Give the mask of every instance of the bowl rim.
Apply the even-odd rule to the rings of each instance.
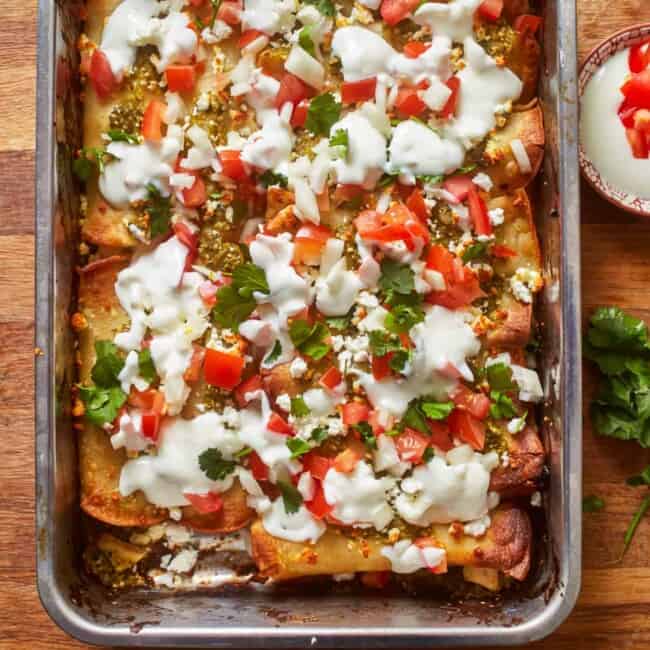
[[[611,193],[609,188],[615,189],[609,182],[605,181],[597,170],[594,164],[584,151],[581,140],[579,126],[578,133],[579,163],[581,174],[590,187],[601,197],[617,207],[629,213],[644,217],[650,218],[650,199],[643,199],[636,197],[639,201],[643,201],[649,207],[645,209],[625,203]],[[584,73],[585,69],[591,62],[594,56],[605,46],[612,41],[634,31],[639,31],[638,39],[650,39],[650,20],[622,28],[612,33],[600,41],[590,49],[580,64],[578,71],[578,100],[581,106],[583,94],[588,82],[595,73],[591,73],[581,89],[580,80]],[[598,173],[602,180],[602,184],[596,183],[587,167],[587,162]],[[622,47],[609,54],[606,60],[621,51]],[[633,197],[633,194],[621,190],[619,191]],[[647,34],[641,34],[644,30]]]

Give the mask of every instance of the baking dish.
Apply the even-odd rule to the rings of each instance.
[[[46,353],[37,360],[37,517],[39,589],[46,609],[65,630],[86,641],[114,645],[234,646],[367,645],[373,646],[520,643],[548,634],[569,613],[579,590],[580,490],[579,277],[579,248],[576,150],[573,135],[578,125],[575,98],[575,9],[550,2],[546,5],[544,79],[540,93],[546,116],[548,148],[544,178],[537,201],[539,235],[543,243],[547,286],[539,308],[545,343],[542,368],[548,401],[542,417],[550,463],[546,544],[540,544],[539,570],[524,593],[509,593],[493,604],[435,605],[430,601],[400,597],[358,597],[344,591],[328,597],[297,591],[270,594],[265,590],[165,595],[127,592],[114,599],[96,584],[84,582],[80,574],[78,544],[80,514],[77,508],[75,442],[69,418],[69,389],[74,377],[74,356],[68,321],[74,294],[75,217],[79,205],[69,169],[80,113],[75,101],[76,40],[80,2],[40,4],[39,101],[37,181],[37,345]]]

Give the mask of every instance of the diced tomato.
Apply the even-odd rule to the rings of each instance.
[[[362,197],[364,193],[364,189],[361,185],[347,184],[337,184],[333,197],[334,204],[338,204],[356,199],[358,197]]]
[[[333,235],[332,231],[326,227],[318,225],[306,224],[301,227],[296,234],[294,241],[294,262],[311,265],[316,265],[320,263],[322,251],[326,243]]]
[[[516,258],[518,255],[517,251],[505,245],[501,244],[495,244],[492,249],[492,255],[498,258],[504,259],[511,258]]]
[[[309,471],[314,478],[320,480],[324,480],[325,476],[331,467],[333,463],[332,459],[316,453],[315,451],[311,451],[302,456],[300,460],[305,471]]]
[[[415,540],[413,543],[421,549],[425,549],[430,547],[434,547],[444,549],[444,546],[438,542],[434,537],[423,537]],[[428,566],[429,571],[434,574],[442,574],[446,573],[448,569],[446,552],[441,561],[437,564],[433,566]],[[426,563],[426,555],[423,554],[423,557]]]
[[[290,73],[285,73],[281,80],[279,90],[274,103],[275,107],[279,109],[286,103],[298,104],[302,101],[312,96],[313,92],[308,85],[296,76]]]
[[[193,352],[190,363],[183,376],[184,380],[189,383],[193,383],[199,380],[205,350],[203,347],[197,344],[193,344]]]
[[[352,472],[362,457],[358,450],[349,446],[348,448],[341,452],[334,458],[333,467],[337,472],[344,473],[348,473]]]
[[[448,87],[452,92],[443,108],[439,113],[440,117],[444,119],[454,116],[456,111],[460,90],[461,83],[460,78],[456,76],[453,76],[445,82]]]
[[[249,393],[252,393],[259,390],[264,390],[262,378],[260,375],[253,375],[238,386],[237,387],[234,392],[234,396],[237,403],[240,408],[244,407],[249,403],[245,396]]]
[[[406,201],[406,205],[421,221],[426,222],[429,216],[429,212],[422,193],[418,188],[415,188]]]
[[[319,381],[320,385],[329,390],[333,390],[342,383],[343,378],[339,370],[334,366],[330,366],[326,372],[322,375]]]
[[[161,417],[160,413],[150,412],[142,413],[142,418],[141,422],[143,435],[155,442],[158,438]]]
[[[208,307],[213,307],[216,303],[216,295],[219,287],[215,284],[209,280],[205,280],[199,287],[199,294],[204,304]]]
[[[244,359],[239,355],[229,353],[214,349],[208,348],[205,353],[204,368],[204,375],[207,383],[224,389],[231,390],[237,386],[241,381],[241,376],[245,363]]]
[[[155,389],[148,389],[141,392],[133,389],[129,395],[128,402],[131,406],[147,411],[160,412],[164,410],[165,399],[163,394],[159,391]]]
[[[371,362],[372,373],[375,380],[379,381],[393,374],[389,364],[392,354],[388,354],[383,356],[373,356]]]
[[[368,420],[370,410],[367,404],[355,401],[351,401],[343,405],[342,410],[342,421],[345,426],[352,426]]]
[[[640,109],[635,112],[633,118],[633,125],[635,129],[642,132],[646,134],[650,133],[650,110],[646,109]]]
[[[429,444],[429,438],[413,429],[407,427],[402,434],[394,438],[395,446],[401,460],[407,462],[417,464],[421,462],[424,453]]]
[[[183,222],[177,222],[173,224],[173,231],[178,240],[183,244],[191,251],[196,249],[198,245],[198,237],[197,233],[193,232],[187,224]]]
[[[190,0],[190,4],[195,7],[199,7],[203,4],[205,0]]]
[[[648,157],[648,145],[645,136],[642,132],[635,129],[628,129],[625,130],[627,138],[632,150],[633,156],[636,158],[643,159]]]
[[[269,476],[269,468],[264,463],[258,454],[253,450],[248,456],[248,465],[255,479],[259,481],[268,480]]]
[[[639,108],[650,108],[650,69],[646,68],[639,73],[631,76],[625,84],[621,87],[621,91],[628,101],[629,105],[633,105]]]
[[[309,100],[305,99],[294,105],[294,107],[290,121],[291,126],[294,128],[300,128],[304,127],[307,117],[309,106]]]
[[[371,100],[375,97],[377,79],[375,76],[370,78],[352,82],[343,82],[341,89],[341,99],[344,104],[349,104]]]
[[[404,46],[403,50],[403,54],[408,58],[417,58],[428,49],[429,49],[430,45],[426,43],[418,41],[408,41]]]
[[[98,47],[93,53],[90,62],[89,78],[97,96],[101,100],[108,98],[118,86],[117,80],[114,76],[108,59],[104,53]]]
[[[417,8],[420,3],[420,0],[383,0],[380,9],[381,16],[385,23],[392,26],[397,24],[408,16]]]
[[[455,256],[445,247],[439,244],[435,244],[430,247],[427,257],[426,267],[440,272],[446,279],[453,273]]]
[[[477,418],[482,420],[487,417],[490,407],[490,400],[485,394],[478,392],[475,393],[463,384],[459,384],[451,393],[451,398],[457,408],[465,410]]]
[[[248,177],[248,172],[244,163],[241,158],[241,152],[237,150],[223,150],[218,153],[222,168],[222,173],[229,178],[240,181]]]
[[[471,188],[475,187],[471,177],[467,175],[455,175],[448,178],[446,178],[443,184],[444,189],[452,194],[457,200],[460,203],[464,202],[467,198]]]
[[[379,242],[388,242],[400,240],[405,242],[410,251],[415,249],[417,238],[425,243],[429,241],[430,237],[429,231],[410,209],[405,204],[395,203],[385,213],[381,214],[373,210],[366,210],[360,213],[354,221],[355,226],[361,238]]]
[[[183,495],[198,512],[205,514],[220,511],[223,506],[223,500],[219,494],[213,492],[209,492],[206,494],[198,494],[184,493]]]
[[[275,412],[272,412],[266,425],[268,430],[282,435],[291,436],[295,435],[295,431],[293,429],[285,419]]]
[[[430,442],[442,451],[446,452],[450,450],[454,447],[449,428],[446,422],[428,420],[428,424],[430,432]]]
[[[483,0],[483,2],[479,5],[478,10],[479,15],[489,21],[497,21],[500,17],[502,13],[504,5],[504,0]]]
[[[166,104],[158,100],[154,99],[149,102],[143,116],[141,132],[143,137],[147,140],[155,142],[159,142],[162,137],[162,129],[163,119],[167,108]]]
[[[333,506],[326,502],[323,488],[320,482],[316,482],[313,498],[309,501],[304,502],[306,507],[316,519],[322,519],[332,511]]]
[[[648,41],[645,41],[630,48],[628,59],[629,68],[632,73],[638,73],[646,69],[650,60],[650,56],[648,52]]]
[[[193,65],[169,65],[165,71],[165,75],[169,92],[188,93],[193,91],[196,83],[196,72]]]
[[[634,115],[639,109],[634,106],[624,108],[625,101],[620,106],[618,113],[620,119],[622,123],[625,128],[634,128]]]
[[[419,97],[417,88],[404,87],[399,90],[395,101],[395,107],[400,114],[405,117],[413,117],[418,116],[424,112],[427,108],[425,102]]]
[[[527,33],[536,34],[542,23],[542,18],[539,16],[528,14],[523,14],[516,17],[513,24],[514,28],[519,34],[524,35]]]
[[[473,271],[467,267],[460,265],[460,272],[463,277],[452,282],[447,282],[447,288],[443,291],[433,291],[426,295],[425,300],[431,304],[436,304],[453,310],[469,305],[475,300],[485,295],[481,288],[477,277]]]
[[[258,30],[254,29],[250,29],[243,31],[238,40],[237,45],[240,50],[244,48],[251,43],[261,36],[264,36],[264,33]]]
[[[457,408],[452,411],[447,420],[451,433],[457,437],[463,442],[468,443],[474,450],[481,451],[485,443],[485,433],[486,435],[485,425],[482,421],[476,418],[467,411]]]
[[[378,410],[372,410],[368,418],[368,421],[372,429],[373,433],[377,436],[390,429],[394,423],[394,417],[385,413],[383,414]]]
[[[197,208],[205,204],[207,200],[207,191],[205,183],[202,177],[196,172],[188,172],[185,173],[191,173],[194,177],[194,182],[191,187],[182,190],[183,203],[186,207],[193,208]]]
[[[471,186],[468,192],[468,201],[469,213],[473,221],[475,231],[479,235],[491,235],[493,230],[485,203],[474,186]]]
[[[225,1],[220,4],[217,13],[217,19],[221,20],[229,25],[233,26],[239,24],[241,18],[240,16],[242,8],[242,0],[236,1]]]

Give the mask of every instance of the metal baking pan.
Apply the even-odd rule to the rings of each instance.
[[[263,590],[231,590],[215,593],[122,593],[115,599],[98,585],[84,580],[80,566],[80,522],[75,435],[71,426],[69,390],[74,378],[73,348],[68,322],[74,301],[77,200],[70,170],[71,152],[78,146],[81,118],[74,72],[78,64],[75,46],[82,0],[39,0],[36,257],[36,344],[44,353],[36,359],[36,525],[38,586],[44,608],[61,628],[84,642],[115,646],[240,647],[431,647],[494,644],[523,644],[551,633],[568,615],[576,601],[580,586],[581,532],[581,408],[579,191],[577,153],[576,15],[573,1],[547,0],[544,9],[544,59],[540,95],[546,118],[547,155],[535,202],[547,284],[538,309],[545,347],[540,363],[547,399],[541,419],[550,467],[545,503],[546,521],[537,542],[538,568],[524,592],[505,593],[495,603],[442,605],[427,599],[348,594],[314,595],[298,591],[270,594]]]

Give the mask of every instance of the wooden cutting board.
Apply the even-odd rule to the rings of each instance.
[[[36,40],[36,0],[7,1],[3,2],[0,30],[0,292],[0,648],[48,650],[84,647],[61,632],[42,610],[35,590],[33,520],[34,490],[33,459],[33,241],[34,200],[33,183]],[[624,479],[650,462],[650,454],[636,446],[594,437],[586,418],[584,453],[584,491],[602,496],[607,504],[604,512],[584,516],[584,572],[582,593],[577,609],[552,637],[532,647],[556,650],[592,650],[650,648],[650,516],[641,525],[625,560],[617,562],[625,529],[640,500],[640,492],[624,485]],[[590,189],[583,187],[582,219],[583,309],[586,316],[599,304],[617,304],[650,321],[650,223],[628,216],[599,199]],[[581,57],[602,38],[624,26],[650,19],[650,0],[579,0]],[[591,369],[585,371],[585,400],[593,392]]]

